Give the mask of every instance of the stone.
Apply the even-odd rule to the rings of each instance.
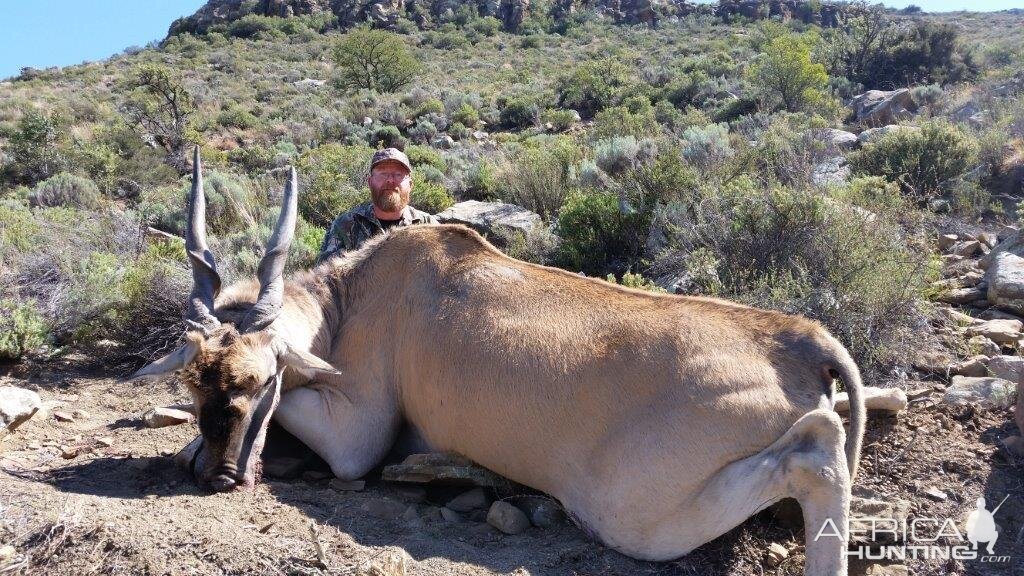
[[[530,521],[524,512],[510,503],[503,501],[496,501],[491,506],[487,515],[487,523],[504,533],[512,535],[521,533],[527,529],[530,525]]]
[[[74,421],[74,416],[72,413],[65,411],[54,411],[53,414],[54,419],[60,422],[69,423]]]
[[[972,377],[979,377],[988,375],[988,371],[985,364],[988,357],[981,355],[977,355],[950,366],[948,372],[951,375],[958,375]]]
[[[897,388],[881,388],[866,385],[862,389],[866,410],[882,411],[890,413],[896,413],[906,409],[908,402],[905,392]],[[850,409],[848,393],[840,392],[834,396],[835,411],[841,413],[848,413]]]
[[[976,240],[977,240],[989,248],[994,248],[998,243],[998,234],[985,232],[976,235]]]
[[[855,148],[859,143],[857,135],[851,132],[830,128],[822,131],[820,138],[832,148],[842,150],[849,150]]]
[[[1018,314],[1024,314],[1024,239],[1021,234],[1017,233],[996,246],[989,255],[982,260],[982,268],[986,269],[988,286],[987,299],[1000,308]]]
[[[293,82],[293,84],[296,88],[303,89],[315,89],[323,86],[327,81],[322,80],[306,78],[298,81]]]
[[[999,355],[989,359],[987,365],[988,374],[998,378],[1001,378],[1020,385],[1024,380],[1024,357]]]
[[[892,91],[870,90],[854,97],[851,103],[856,121],[865,126],[879,126],[893,124],[900,120],[910,118],[918,110],[918,105],[913,99],[911,92],[907,87]]]
[[[1024,439],[1020,436],[1011,436],[1001,440],[1004,447],[1009,453],[1018,458],[1024,458]]]
[[[329,487],[335,490],[342,491],[362,491],[365,487],[365,480],[343,480],[338,478],[334,478],[329,482]]]
[[[999,344],[1011,344],[1015,343],[1022,337],[1021,330],[1024,329],[1024,324],[1020,320],[1000,319],[992,319],[965,328],[965,335],[972,336],[982,335]]]
[[[4,564],[15,556],[16,550],[13,546],[9,545],[4,546],[0,547],[0,564]]]
[[[987,337],[981,335],[977,335],[968,339],[967,343],[968,347],[972,352],[988,357],[993,357],[1001,354],[1001,350],[1000,346]]]
[[[489,135],[487,132],[480,130],[476,130],[471,133],[471,135],[475,140],[479,141],[483,141],[488,139]]]
[[[957,242],[959,238],[957,234],[945,234],[939,236],[937,244],[940,250],[947,250]]]
[[[462,516],[457,512],[446,507],[440,507],[440,514],[443,520],[447,522],[454,523],[459,523],[463,521]]]
[[[971,100],[966,103],[949,115],[950,119],[955,122],[967,123],[975,128],[981,127],[984,119],[984,113],[975,101]]]
[[[525,235],[541,224],[541,216],[527,209],[516,205],[499,202],[485,202],[470,200],[455,204],[436,216],[441,223],[454,223],[466,225],[485,235],[492,235],[501,228],[506,232],[517,231]]]
[[[425,526],[425,522],[418,512],[417,508],[414,504],[407,507],[401,518],[407,524],[414,527],[421,527]]]
[[[769,546],[769,547],[766,553],[766,563],[771,567],[775,567],[781,564],[784,560],[788,558],[789,554],[788,550],[782,545],[773,541]]]
[[[294,479],[300,477],[305,466],[304,460],[300,458],[290,457],[272,457],[263,460],[263,471],[269,478],[284,479]]]
[[[193,415],[185,411],[167,407],[156,407],[145,412],[142,416],[143,421],[148,428],[159,428],[189,423],[194,419]]]
[[[382,519],[395,519],[401,517],[406,510],[407,505],[401,502],[387,499],[375,499],[365,502],[360,508],[360,510],[372,516]]]
[[[365,116],[364,116],[362,120],[362,126],[367,127],[373,124],[373,120],[371,117]]]
[[[936,299],[941,302],[960,305],[967,304],[985,299],[986,297],[985,285],[978,285],[969,287],[959,288],[948,290],[939,294]]]
[[[944,492],[936,487],[932,486],[924,490],[923,493],[926,496],[936,501],[944,501],[948,499],[948,495]]]
[[[36,392],[12,386],[0,386],[0,440],[33,417],[42,407],[41,399]]]
[[[967,240],[963,241],[959,241],[949,248],[950,253],[969,258],[981,251],[981,243],[976,240]]]
[[[906,566],[897,564],[891,565],[886,565],[871,563],[864,574],[864,576],[909,576],[910,572]],[[955,573],[950,573],[950,576],[954,576]]]
[[[896,131],[903,130],[917,130],[918,128],[912,126],[890,125],[868,129],[863,131],[858,135],[858,139],[862,145],[865,144],[874,142],[887,135]]]
[[[183,471],[190,472],[192,464],[196,457],[196,453],[202,448],[203,444],[202,436],[197,436],[177,453],[173,458],[173,462],[176,467]]]
[[[60,446],[59,449],[61,453],[62,458],[67,459],[72,459],[78,456],[81,452],[81,448],[76,446]]]
[[[471,484],[476,486],[507,489],[516,485],[512,482],[458,455],[447,453],[432,453],[428,454],[412,454],[401,463],[385,466],[382,472],[382,479],[389,482],[406,482],[420,484],[435,482],[453,484]]]
[[[411,485],[394,486],[394,491],[400,495],[402,499],[408,502],[419,503],[425,502],[427,499],[427,494],[426,489],[421,486]]]
[[[837,156],[828,159],[816,165],[812,168],[811,179],[814,184],[822,187],[832,185],[842,185],[848,182],[851,175],[851,168],[844,156]]]
[[[465,513],[475,509],[486,509],[490,503],[490,499],[484,490],[478,487],[458,495],[447,503],[446,507],[457,512]]]
[[[528,496],[518,499],[517,505],[527,516],[533,525],[540,528],[550,528],[561,524],[565,522],[567,517],[562,506],[555,499],[545,496]]]
[[[455,146],[455,142],[453,138],[449,135],[445,134],[441,134],[434,138],[431,144],[435,147],[443,149],[450,149]]]
[[[1016,385],[1008,380],[992,377],[976,377],[954,376],[949,387],[945,390],[944,401],[951,404],[964,404],[979,405],[989,407],[1008,408],[1013,405],[1016,392]]]
[[[102,447],[111,447],[115,440],[111,437],[101,437],[96,439],[96,444]]]

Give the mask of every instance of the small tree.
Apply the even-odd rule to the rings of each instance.
[[[126,122],[135,128],[143,138],[150,137],[167,152],[167,163],[182,173],[188,169],[185,154],[186,149],[196,138],[191,124],[196,108],[193,97],[172,74],[168,69],[160,65],[147,64],[140,67],[129,78],[127,82],[128,97],[121,103],[120,110]]]
[[[64,169],[68,162],[62,149],[68,138],[65,119],[59,113],[47,114],[31,109],[27,109],[17,123],[14,129],[8,136],[9,144],[8,150],[14,161],[8,169],[12,172],[14,181],[29,184],[33,184],[50,177]]]
[[[353,30],[342,36],[334,51],[334,57],[339,73],[339,82],[343,88],[352,89],[364,88],[384,92],[394,92],[409,84],[419,71],[419,65],[400,36],[390,32],[362,27]]]
[[[807,41],[796,35],[785,35],[774,38],[766,44],[760,59],[750,70],[749,75],[753,83],[761,89],[766,97],[781,100],[781,104],[786,110],[795,112],[806,109],[820,102],[825,96],[828,76],[823,65],[812,61],[811,56],[811,47]]]

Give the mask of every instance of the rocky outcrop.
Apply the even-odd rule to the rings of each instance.
[[[853,98],[851,105],[855,121],[865,126],[874,127],[895,124],[900,120],[911,117],[918,107],[909,89],[904,88],[898,90],[890,91],[870,90]]]
[[[507,232],[519,232],[527,235],[533,228],[541,223],[541,216],[527,209],[511,204],[496,202],[483,202],[471,200],[455,204],[437,215],[438,220],[443,223],[463,224],[473,228],[482,234],[491,235],[500,230]]]

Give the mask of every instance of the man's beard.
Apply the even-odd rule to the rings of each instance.
[[[408,202],[408,195],[403,195],[398,187],[387,190],[381,190],[373,194],[373,203],[379,209],[385,212],[394,212],[404,207]]]

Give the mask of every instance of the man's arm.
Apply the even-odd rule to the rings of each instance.
[[[338,216],[331,224],[328,228],[321,246],[320,253],[316,260],[316,264],[320,264],[332,256],[339,255],[344,251],[350,249],[348,245],[348,235],[346,232],[351,220],[351,215],[347,212]]]

